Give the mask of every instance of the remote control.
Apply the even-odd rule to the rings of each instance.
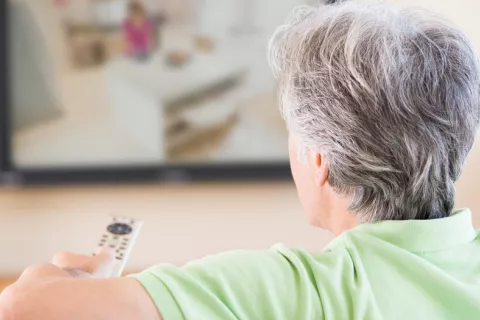
[[[98,245],[101,247],[109,246],[110,248],[115,249],[115,260],[116,262],[112,272],[112,277],[120,277],[124,270],[126,263],[143,223],[142,221],[124,217],[111,216],[109,221]]]

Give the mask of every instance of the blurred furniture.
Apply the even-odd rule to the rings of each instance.
[[[106,62],[124,53],[124,44],[122,28],[122,23],[123,19],[114,18],[101,20],[99,18],[93,22],[84,22],[80,23],[76,22],[65,22],[64,27],[67,36],[67,40],[72,63],[77,68],[82,68],[102,65]],[[156,14],[151,17],[154,24],[154,28],[157,48],[161,44],[160,31],[162,25],[165,19],[162,14]]]
[[[160,160],[170,160],[190,146],[207,142],[233,124],[237,113],[238,102],[242,94],[242,82],[248,70],[247,66],[233,52],[219,49],[210,54],[195,53],[184,65],[178,66],[168,65],[165,53],[160,53],[145,63],[140,63],[124,58],[110,62],[106,68],[106,76],[109,96],[118,121],[140,144],[157,153]]]
[[[10,66],[11,78],[11,91],[13,127],[14,130],[33,125],[61,116],[62,112],[58,105],[54,84],[54,69],[51,58],[40,29],[30,8],[27,4],[20,2],[9,2],[9,40],[9,54],[11,58]]]
[[[66,28],[67,39],[69,46],[72,65],[76,68],[81,68],[101,65],[107,60],[107,47],[105,43],[106,34],[99,29],[93,27],[77,25],[67,25]]]
[[[112,29],[94,25],[84,24],[69,24],[65,24],[65,29],[67,37],[67,41],[71,58],[71,62],[75,68],[83,68],[101,65],[106,62],[108,58],[119,54],[122,52],[123,45],[122,36],[120,28]]]

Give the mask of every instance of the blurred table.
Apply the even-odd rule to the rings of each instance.
[[[6,287],[13,283],[15,280],[15,278],[0,278],[0,292]]]
[[[309,227],[304,220],[296,191],[292,183],[268,182],[258,183],[213,183],[161,186],[157,185],[103,186],[69,186],[0,190],[0,252],[2,256],[0,263],[0,277],[17,276],[26,267],[34,263],[48,262],[55,252],[65,250],[88,254],[95,248],[105,225],[105,217],[112,214],[142,219],[145,223],[126,270],[137,271],[162,262],[179,264],[211,254],[236,249],[265,249],[277,243],[314,250],[321,249],[331,238],[330,233]]]

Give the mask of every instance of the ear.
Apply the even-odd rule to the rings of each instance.
[[[317,186],[321,187],[325,186],[328,182],[328,166],[327,159],[323,156],[320,154],[314,153],[313,156],[314,157],[313,162],[314,166],[315,182]]]

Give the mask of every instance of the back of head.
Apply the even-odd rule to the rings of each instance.
[[[374,221],[392,219],[430,219],[448,216],[453,208],[455,195],[454,186],[474,141],[480,118],[480,65],[472,45],[461,31],[438,17],[420,10],[402,9],[387,4],[364,5],[349,2],[330,6],[297,8],[286,23],[277,30],[270,47],[271,66],[280,79],[282,110],[290,131],[303,146],[325,156],[329,165],[329,183],[338,193],[351,195],[353,199],[350,209],[364,221]]]

